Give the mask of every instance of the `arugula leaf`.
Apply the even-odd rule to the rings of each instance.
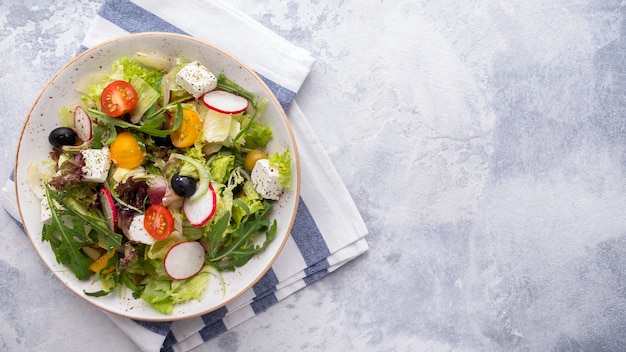
[[[214,256],[207,255],[207,260],[209,261],[220,270],[231,270],[246,263],[254,255],[262,251],[275,237],[277,224],[275,220],[270,226],[267,216],[273,205],[266,201],[265,207],[261,210],[255,213],[251,214],[247,221],[235,229],[230,236],[230,239],[216,252]],[[260,245],[255,245],[253,240],[256,234],[266,231],[266,240]]]
[[[179,102],[174,102],[175,106],[177,106],[177,111],[175,115],[173,129],[158,129],[165,121],[165,117],[163,114],[166,108],[162,108],[156,111],[145,119],[143,124],[138,125],[119,119],[110,117],[103,112],[96,109],[89,109],[88,112],[91,116],[108,126],[112,136],[106,141],[110,144],[115,138],[115,127],[119,127],[136,130],[152,136],[166,136],[177,130],[182,123],[182,109]]]
[[[266,233],[266,238],[262,245],[257,246],[255,245],[240,248],[235,250],[231,253],[231,259],[227,266],[222,266],[223,270],[231,270],[237,267],[243,266],[256,254],[264,250],[267,245],[275,238],[277,227],[277,222],[274,220],[272,224]]]
[[[111,291],[107,291],[101,290],[99,291],[92,292],[82,291],[86,294],[85,295],[93,297],[100,297],[105,296],[111,293]]]
[[[92,131],[93,135],[91,141],[90,141],[92,150],[93,149],[101,149],[102,147],[102,139],[103,137],[101,129],[102,126],[92,121]]]
[[[217,250],[224,239],[223,237],[228,227],[230,219],[230,212],[226,212],[220,219],[213,223],[211,225],[208,232],[209,248],[207,248],[207,258],[215,257]]]
[[[52,199],[60,204],[64,211],[59,211],[55,206],[50,208],[54,219],[55,217],[59,218],[60,225],[62,222],[61,215],[69,215],[75,224],[74,228],[75,236],[86,241],[85,234],[85,229],[84,225],[79,231],[77,224],[84,224],[103,237],[110,248],[118,249],[121,245],[122,241],[122,235],[116,233],[110,230],[106,221],[103,217],[94,210],[89,211],[74,198],[69,196],[63,192],[53,192],[50,188],[46,186],[46,194],[50,203]],[[69,242],[75,242],[74,237],[66,239]]]
[[[65,211],[57,209],[54,199],[55,200],[49,187],[45,188],[47,202],[50,208],[52,216],[51,225],[44,225],[42,233],[43,239],[49,241],[58,263],[63,264],[70,268],[79,280],[88,278],[91,274],[89,267],[91,260],[80,250],[80,248],[91,243],[78,242],[77,239],[85,240],[84,234],[70,227],[65,225],[62,216]],[[73,225],[86,225],[76,221],[72,221]]]

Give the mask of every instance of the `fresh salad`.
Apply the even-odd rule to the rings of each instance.
[[[94,73],[76,86],[82,98],[73,104],[59,107],[60,126],[49,132],[50,158],[28,166],[28,183],[41,201],[42,238],[50,244],[58,262],[64,264],[80,279],[100,282],[102,289],[84,294],[91,296],[108,295],[122,287],[130,288],[134,298],[141,298],[161,313],[170,313],[176,304],[200,298],[211,275],[221,278],[220,272],[241,267],[275,238],[277,223],[269,218],[270,211],[285,189],[291,189],[291,155],[289,149],[267,155],[267,144],[272,138],[271,127],[258,121],[269,101],[257,97],[223,75],[215,75],[203,63],[183,57],[170,58],[154,52],[118,58],[106,73]]]

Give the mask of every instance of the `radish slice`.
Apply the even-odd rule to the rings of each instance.
[[[92,124],[91,120],[87,114],[80,106],[76,106],[74,113],[74,128],[77,134],[80,139],[85,142],[91,140],[93,136]]]
[[[183,280],[192,277],[201,271],[205,262],[205,249],[203,245],[195,241],[189,241],[176,244],[169,249],[164,259],[164,268],[168,276],[175,280]]]
[[[104,187],[99,190],[99,198],[105,219],[108,223],[109,227],[113,232],[117,232],[118,228],[117,223],[117,214],[112,195],[109,189]]]
[[[237,114],[246,110],[248,106],[248,100],[245,98],[229,92],[219,90],[215,90],[205,94],[202,99],[204,104],[209,108],[218,112],[226,114]]]
[[[185,198],[183,205],[183,211],[189,222],[194,226],[202,226],[213,217],[216,209],[217,201],[217,196],[211,184],[209,184],[208,189],[202,196],[196,199],[190,198]]]

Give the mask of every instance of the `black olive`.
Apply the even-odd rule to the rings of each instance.
[[[72,129],[67,127],[58,127],[51,131],[48,138],[50,144],[56,147],[60,147],[66,145],[75,145],[78,139],[76,132]]]
[[[177,173],[172,176],[171,180],[171,184],[172,188],[176,194],[182,197],[189,197],[195,193],[196,189],[196,180],[192,178],[187,176],[183,176]]]
[[[247,178],[247,174],[244,173],[240,167],[233,169],[226,183],[226,186],[232,189],[233,195],[237,195],[243,190],[244,184]]]
[[[153,136],[152,138],[154,142],[157,146],[173,148],[174,147],[172,143],[171,137],[168,135],[164,136]]]
[[[227,180],[227,184],[225,184],[229,187],[232,187],[232,191],[233,195],[236,195],[243,190],[244,183],[243,182],[239,183],[236,183],[235,179],[232,177],[231,177]]]

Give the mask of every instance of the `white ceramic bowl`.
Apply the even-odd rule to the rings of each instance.
[[[295,140],[286,116],[280,105],[269,89],[257,75],[243,63],[229,54],[207,43],[187,36],[163,33],[142,33],[121,37],[105,42],[82,53],[63,67],[44,88],[34,103],[24,124],[18,146],[15,171],[15,183],[20,214],[26,231],[36,251],[50,271],[65,285],[78,296],[101,309],[122,316],[145,321],[167,321],[189,318],[210,312],[231,302],[248,290],[263,276],[277,258],[289,235],[295,216],[299,198],[300,182],[298,155]],[[134,299],[130,291],[120,294],[114,293],[104,297],[88,297],[83,291],[99,291],[99,284],[93,284],[91,280],[79,281],[69,269],[57,263],[49,244],[41,240],[40,202],[32,192],[26,181],[26,171],[30,163],[47,159],[51,148],[47,140],[49,132],[60,124],[57,112],[58,107],[80,101],[80,95],[74,90],[84,76],[95,72],[110,70],[112,62],[123,56],[131,56],[138,51],[148,52],[154,49],[171,58],[181,55],[190,60],[199,60],[216,74],[223,73],[243,87],[261,97],[267,98],[270,102],[264,113],[262,120],[271,126],[275,136],[268,146],[269,152],[291,150],[292,157],[293,189],[285,192],[274,208],[271,217],[277,220],[278,228],[275,240],[262,252],[236,271],[222,273],[227,287],[225,293],[217,277],[211,277],[209,284],[200,300],[177,305],[172,313],[167,315],[158,312],[141,299]]]

